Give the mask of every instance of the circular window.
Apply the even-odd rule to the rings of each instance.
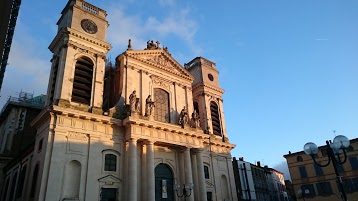
[[[212,80],[213,82],[214,78],[212,74],[208,74],[208,77],[211,82]]]

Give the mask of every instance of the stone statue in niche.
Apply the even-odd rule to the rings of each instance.
[[[154,113],[154,107],[155,107],[154,103],[151,98],[151,95],[149,95],[146,100],[146,105],[145,116],[152,116]]]
[[[185,125],[186,124],[188,123],[188,115],[185,105],[184,107],[181,111],[179,117],[179,123],[182,127],[183,129]]]
[[[136,98],[135,107],[135,111],[136,113],[140,113],[140,99],[138,98]]]
[[[135,89],[132,93],[132,95],[131,93],[129,97],[130,107],[130,111],[131,113],[135,113],[137,110],[137,104],[140,105],[136,102],[139,102],[139,97],[137,101],[136,92],[136,91]]]
[[[192,116],[191,123],[193,128],[197,128],[200,127],[200,119],[199,115],[195,109],[192,114]]]

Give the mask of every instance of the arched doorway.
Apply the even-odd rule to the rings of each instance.
[[[168,165],[164,164],[160,164],[156,166],[155,171],[155,200],[158,201],[174,201],[174,195],[173,184],[174,180],[173,177],[173,173],[171,169]]]

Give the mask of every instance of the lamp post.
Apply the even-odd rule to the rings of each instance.
[[[337,135],[334,139],[332,144],[332,141],[326,141],[327,154],[328,158],[328,162],[324,165],[320,164],[315,160],[315,156],[316,156],[318,152],[318,148],[316,144],[309,142],[304,145],[304,151],[306,154],[311,156],[315,164],[321,167],[325,167],[329,165],[331,161],[333,165],[336,176],[342,196],[344,201],[347,201],[347,196],[346,194],[343,186],[341,177],[339,175],[338,171],[337,166],[345,163],[347,159],[346,151],[344,150],[349,147],[350,143],[349,139],[345,136],[341,135]],[[343,151],[344,156],[343,161],[341,158],[341,151]]]
[[[177,197],[182,198],[183,196],[185,201],[187,196],[188,197],[191,196],[191,192],[194,186],[193,184],[184,184],[182,189],[182,193],[180,196],[178,192],[180,190],[181,186],[178,184],[177,183],[174,187],[174,189],[176,192]]]
[[[309,196],[310,191],[307,189],[306,188],[303,192],[300,188],[297,192],[299,198],[303,198],[304,201],[305,201],[305,198],[308,194]]]

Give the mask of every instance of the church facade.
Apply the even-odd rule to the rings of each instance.
[[[12,178],[13,174],[20,175],[26,161],[27,170],[22,195],[17,200],[39,200],[43,201],[74,200],[98,200],[105,201],[120,200],[127,201],[194,200],[237,201],[237,196],[230,152],[236,146],[229,142],[226,130],[222,95],[224,91],[220,88],[218,72],[214,63],[202,57],[195,58],[183,66],[176,61],[165,47],[161,47],[159,42],[148,41],[145,50],[134,50],[129,39],[127,50],[115,58],[115,64],[109,66],[106,60],[106,54],[112,47],[106,41],[106,32],[108,25],[105,11],[82,0],[69,0],[58,22],[58,32],[49,47],[53,55],[45,108],[31,124],[37,131],[34,150],[21,160],[9,167],[5,179],[9,179],[9,187],[12,182],[18,183],[19,178]],[[1,195],[6,200],[10,200],[11,189]]]

